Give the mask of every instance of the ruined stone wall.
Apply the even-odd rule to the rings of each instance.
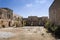
[[[13,17],[13,10],[12,10],[8,8],[1,8],[7,11],[3,13],[3,14],[7,16],[7,19],[11,19],[12,21]],[[4,14],[4,13],[5,13],[6,14]]]
[[[48,17],[40,17],[34,16],[30,16],[27,18],[23,18],[23,24],[26,26],[43,26],[46,22],[48,19]]]
[[[11,9],[5,8],[0,8],[0,11],[1,19],[13,19],[13,11]]]
[[[0,8],[0,27],[18,27],[22,26],[22,17],[21,17],[17,15],[14,16],[13,14],[13,10],[12,10],[8,8]]]
[[[14,22],[13,26],[16,27],[22,27],[23,26],[22,21],[22,17],[15,14],[13,16],[13,22]]]

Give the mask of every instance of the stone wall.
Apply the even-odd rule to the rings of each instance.
[[[13,10],[12,10],[8,8],[0,8],[0,18],[3,19],[13,19]]]
[[[60,0],[54,0],[54,1],[50,7],[49,10],[49,15],[50,21],[57,25],[60,25]]]
[[[13,20],[14,24],[13,23],[14,27],[22,27],[23,23],[22,25],[22,17],[18,15],[14,14],[13,16]]]
[[[13,10],[12,10],[8,8],[0,8],[0,27],[18,27],[22,26],[22,17],[17,15],[13,15]]]
[[[40,17],[34,16],[30,16],[27,18],[23,18],[23,24],[26,26],[44,26],[44,25],[48,19],[48,17]]]

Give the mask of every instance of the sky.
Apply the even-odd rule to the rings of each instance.
[[[14,14],[16,14],[20,16],[26,17],[31,16],[39,16],[37,17],[45,16],[49,16],[49,8],[53,1],[54,0],[0,0],[0,8],[8,8],[12,9]]]

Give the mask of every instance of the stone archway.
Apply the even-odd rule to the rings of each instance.
[[[5,28],[5,25],[2,25],[3,28]]]
[[[11,26],[11,22],[10,20],[8,24],[9,26],[10,28]]]

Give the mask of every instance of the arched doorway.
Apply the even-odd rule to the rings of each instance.
[[[2,25],[3,28],[5,28],[5,25]]]
[[[11,26],[11,22],[10,20],[8,25],[9,25],[10,28]]]

